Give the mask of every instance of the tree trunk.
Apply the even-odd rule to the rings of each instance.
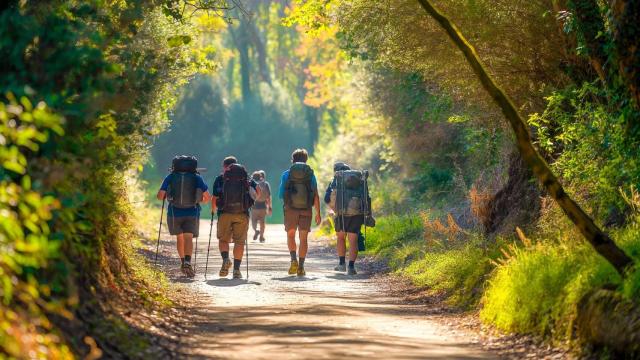
[[[241,86],[243,99],[244,101],[248,101],[252,97],[251,88],[251,63],[249,55],[249,39],[246,28],[241,21],[237,31],[234,30],[232,26],[229,26],[229,30],[235,45],[238,50],[240,57]]]
[[[249,34],[257,54],[258,65],[261,78],[265,82],[271,86],[272,85],[271,76],[267,63],[267,55],[264,41],[256,25],[253,21],[248,20],[246,24]]]
[[[611,0],[610,4],[612,16],[611,20],[613,31],[613,38],[620,75],[628,89],[636,110],[640,109],[640,12],[640,2],[635,0]]]
[[[475,50],[464,37],[452,22],[435,8],[429,0],[418,0],[427,13],[443,28],[453,42],[461,51],[486,90],[500,108],[510,124],[515,134],[517,147],[523,158],[530,167],[543,186],[596,251],[612,264],[621,275],[625,276],[627,271],[633,264],[633,260],[608,237],[579,206],[576,202],[567,195],[562,186],[547,164],[534,147],[526,123],[516,109],[514,104],[488,73],[485,68]]]
[[[589,59],[592,66],[607,88],[612,88],[613,83],[607,68],[611,66],[608,60],[609,58],[606,50],[607,46],[607,38],[602,15],[596,0],[573,0],[568,2],[568,7],[573,11],[579,33],[583,35]]]

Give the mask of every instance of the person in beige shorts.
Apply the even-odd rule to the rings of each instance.
[[[241,279],[240,265],[242,260],[249,226],[249,210],[253,202],[251,194],[251,189],[259,194],[256,182],[249,178],[244,167],[238,164],[235,157],[229,156],[223,160],[223,173],[214,180],[212,191],[212,214],[216,212],[218,216],[217,229],[217,235],[220,253],[223,261],[219,274],[220,277],[226,277],[232,264],[229,255],[230,243],[234,242],[233,255],[233,279]]]
[[[315,221],[318,226],[321,222],[320,206],[317,186],[317,181],[312,169],[306,163],[309,155],[305,149],[296,149],[292,154],[292,164],[290,168],[283,172],[279,189],[279,197],[284,201],[284,222],[291,259],[290,267],[288,272],[290,275],[305,276],[306,274],[304,267],[308,244],[308,234],[311,228],[311,222],[313,214],[313,208],[315,208]],[[299,237],[299,258],[296,257],[297,244],[295,240],[296,230]]]
[[[253,172],[252,176],[253,180],[257,182],[257,186],[260,190],[260,197],[257,197],[251,211],[251,224],[254,231],[253,241],[259,238],[261,243],[265,242],[266,217],[272,213],[271,192],[270,185],[266,180],[266,173],[262,170]],[[258,224],[260,228],[258,231]]]

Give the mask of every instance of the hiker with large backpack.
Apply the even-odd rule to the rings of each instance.
[[[195,277],[195,271],[191,263],[191,257],[193,250],[193,238],[199,236],[199,227],[200,203],[208,201],[210,196],[208,192],[208,188],[202,177],[197,173],[197,161],[196,157],[182,155],[173,158],[171,172],[164,180],[157,194],[158,200],[168,200],[167,222],[170,234],[177,237],[177,250],[181,260],[181,270],[187,277]]]
[[[247,171],[233,156],[228,156],[222,161],[223,170],[221,174],[215,178],[212,191],[212,214],[216,212],[218,216],[217,229],[217,237],[219,241],[219,249],[222,259],[222,265],[219,273],[219,277],[226,277],[232,265],[229,255],[230,243],[234,242],[233,255],[233,279],[242,279],[240,268],[243,256],[249,225],[249,212],[254,202],[254,199],[260,195],[260,191],[257,187],[257,183],[249,178]]]
[[[257,182],[258,189],[260,190],[260,195],[256,199],[251,211],[251,221],[254,232],[253,240],[260,238],[261,243],[265,242],[266,218],[267,215],[271,215],[272,211],[271,193],[270,184],[266,180],[266,173],[262,170],[253,172],[252,179]],[[260,228],[258,231],[258,224]]]
[[[310,230],[313,213],[312,208],[315,208],[315,219],[316,225],[320,225],[321,221],[320,206],[317,188],[317,181],[313,171],[306,163],[309,155],[305,149],[296,149],[292,154],[292,164],[290,168],[283,172],[279,188],[279,197],[284,203],[284,222],[291,259],[290,267],[288,271],[289,275],[306,276],[304,266],[308,245],[308,234]],[[299,259],[296,255],[297,246],[295,239],[297,229],[299,237]]]
[[[373,219],[370,208],[371,200],[369,195],[367,182],[368,171],[352,170],[347,164],[337,161],[334,165],[334,178],[327,188],[325,193],[324,200],[335,214],[334,225],[337,237],[337,248],[339,263],[333,270],[344,272],[346,270],[348,275],[356,275],[355,262],[360,249],[364,250],[364,238],[361,231],[363,225],[373,225]],[[348,238],[349,244],[349,263],[347,268],[345,259],[346,255],[346,242]]]

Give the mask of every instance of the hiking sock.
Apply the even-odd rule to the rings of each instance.
[[[302,267],[300,268],[304,267],[305,258],[304,257],[300,257],[299,260],[299,267]]]
[[[348,266],[350,268],[354,268],[355,264],[355,261],[351,261],[350,259]]]
[[[297,258],[296,251],[290,251],[291,261],[293,261],[297,260]]]
[[[234,262],[233,266],[234,270],[238,270],[240,269],[241,261],[243,260],[235,259],[234,258],[233,264]]]
[[[222,251],[221,254],[223,260],[225,260],[229,259],[229,252],[227,251]]]
[[[183,257],[180,258],[181,262],[181,265],[184,266],[185,260],[185,258]]]
[[[190,255],[185,255],[184,260],[185,263],[190,263],[191,257]]]
[[[339,256],[339,265],[344,265],[345,263],[345,256]]]

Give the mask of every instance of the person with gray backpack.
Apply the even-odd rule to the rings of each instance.
[[[257,184],[258,188],[260,189],[259,196],[256,197],[255,202],[251,210],[251,221],[254,232],[253,240],[257,240],[259,235],[259,242],[265,243],[266,217],[267,215],[271,215],[272,211],[271,194],[270,184],[266,180],[266,173],[262,170],[253,172],[252,177]],[[258,231],[258,224],[260,228]]]
[[[191,263],[191,258],[193,250],[193,237],[197,238],[199,234],[199,227],[200,203],[209,201],[210,196],[208,192],[208,188],[202,177],[198,174],[196,157],[182,155],[173,158],[171,172],[164,180],[157,194],[158,200],[168,201],[167,221],[170,234],[177,237],[177,250],[181,260],[181,270],[188,277],[195,277],[195,270]]]
[[[326,190],[324,200],[335,214],[334,225],[337,237],[337,248],[339,263],[335,268],[336,271],[347,271],[347,275],[356,275],[355,263],[359,250],[364,250],[364,238],[361,231],[363,225],[367,226],[376,226],[371,213],[371,200],[368,189],[368,171],[354,170],[342,162],[335,162],[334,167],[334,178]],[[349,242],[349,263],[347,268],[345,260],[347,238]]]
[[[311,167],[307,164],[308,154],[305,149],[296,149],[292,154],[292,164],[289,169],[283,172],[279,188],[279,197],[284,203],[284,222],[288,246],[291,258],[291,263],[288,271],[289,275],[306,276],[304,265],[308,246],[308,234],[310,230],[313,212],[315,207],[315,219],[316,225],[320,225],[321,219],[320,206],[317,187],[317,180]],[[295,239],[296,231],[298,231],[299,241],[299,259],[296,255],[297,245]]]

